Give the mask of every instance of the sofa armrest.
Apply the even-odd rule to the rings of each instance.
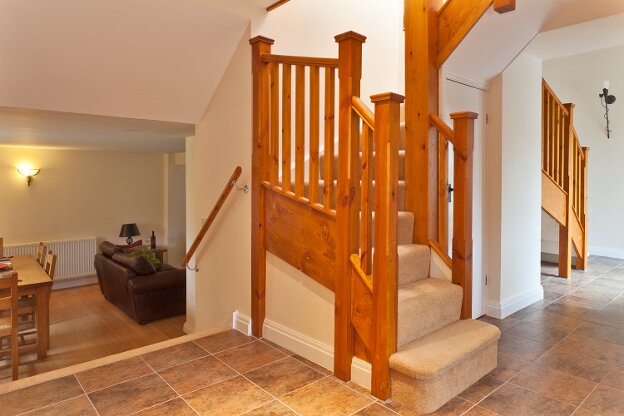
[[[134,295],[170,289],[186,285],[186,271],[183,269],[170,269],[167,270],[148,275],[140,275],[128,281],[128,287],[130,292]]]

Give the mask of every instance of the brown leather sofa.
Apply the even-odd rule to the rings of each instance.
[[[104,242],[99,246],[102,253],[95,255],[94,263],[100,288],[106,299],[118,307],[140,324],[144,324],[152,321],[185,313],[186,287],[186,273],[184,269],[179,269],[164,263],[156,272],[151,264],[141,256],[132,256],[125,254],[121,248],[108,242]]]

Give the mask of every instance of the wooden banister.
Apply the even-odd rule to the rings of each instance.
[[[291,0],[279,0],[272,4],[267,7],[265,11],[270,12],[285,4]]]
[[[354,96],[352,99],[352,103],[353,109],[358,115],[368,126],[370,128],[374,131],[375,125],[374,113],[363,101],[360,97]]]
[[[454,136],[455,134],[451,127],[446,124],[441,118],[436,115],[432,113],[430,115],[430,119],[431,123],[438,131],[441,134],[452,144],[454,144]]]
[[[373,284],[372,277],[364,272],[361,266],[360,256],[356,254],[352,254],[350,257],[350,261],[357,275],[368,289],[373,294]]]
[[[219,198],[215,204],[209,216],[203,225],[191,246],[182,261],[181,267],[186,267],[195,253],[209,229],[216,218],[220,210],[224,204],[232,190],[235,183],[242,173],[242,167],[237,166],[224,188]]]
[[[262,57],[263,62],[268,63],[274,63],[292,65],[334,68],[338,68],[338,59],[330,58],[324,58],[300,56],[293,56],[269,54],[263,54]]]
[[[453,265],[452,259],[444,252],[443,251],[438,243],[430,239],[429,244],[430,248],[441,258],[449,269],[452,269]]]

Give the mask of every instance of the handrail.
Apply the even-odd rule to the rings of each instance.
[[[431,249],[439,256],[450,269],[452,269],[453,263],[452,265],[452,260],[447,254],[443,252],[438,243],[432,240],[429,240],[429,244]]]
[[[548,92],[552,97],[557,104],[561,107],[562,112],[567,116],[569,116],[569,112],[562,101],[559,98],[550,86],[545,80],[546,79],[542,79],[542,84],[543,86]]]
[[[448,126],[445,122],[436,115],[430,112],[430,121],[433,126],[449,141],[453,144],[455,139],[455,134],[452,128]]]
[[[365,274],[361,267],[360,257],[356,254],[352,254],[350,257],[350,261],[357,274],[362,281],[372,294],[373,292],[373,286],[372,277]]]
[[[332,58],[325,58],[301,56],[293,56],[270,54],[265,53],[261,55],[261,58],[264,63],[272,63],[292,65],[315,66],[329,68],[338,68],[338,59]]]
[[[287,3],[290,0],[279,0],[272,4],[267,7],[266,10],[267,12],[271,12],[272,10],[276,9],[281,6]]]
[[[364,102],[361,98],[354,96],[352,99],[352,108],[365,123],[374,131],[375,129],[375,117],[373,112]]]
[[[183,267],[187,267],[190,260],[196,251],[225,202],[233,189],[245,191],[245,193],[249,192],[247,186],[239,188],[236,182],[242,173],[242,167],[237,166],[225,186],[225,187],[206,221],[199,232],[190,248],[183,259],[181,266]]]

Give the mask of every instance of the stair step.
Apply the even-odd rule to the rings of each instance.
[[[399,287],[398,300],[398,337],[397,344],[400,348],[418,339],[434,332],[458,320],[460,316],[463,294],[462,288],[446,280],[434,278],[425,278]],[[399,259],[399,269],[401,269],[401,263]]]
[[[405,151],[400,149],[399,154],[399,180],[405,180]],[[325,155],[323,153],[320,157],[319,165],[320,167],[320,179],[325,179],[324,174],[324,159]],[[334,173],[335,177],[333,179],[337,179],[338,163],[338,157],[337,152],[334,156]],[[373,161],[373,175],[375,175],[376,169]],[[373,160],[375,160],[375,152],[373,155]],[[361,164],[361,153],[360,155],[360,166]]]
[[[410,232],[408,243],[399,242],[398,251],[399,271],[398,282],[399,288],[409,284],[429,277],[431,251],[429,246],[415,244],[411,244],[412,240],[412,232]],[[407,234],[407,230],[402,230],[400,222],[398,232],[400,238],[403,233]],[[407,213],[411,214],[413,220],[413,214]]]
[[[497,342],[500,336],[498,328],[480,321],[460,320],[449,324],[432,333],[404,346],[390,357],[393,401],[418,413],[430,413],[435,411],[455,396],[463,391],[494,369],[497,364]]]

